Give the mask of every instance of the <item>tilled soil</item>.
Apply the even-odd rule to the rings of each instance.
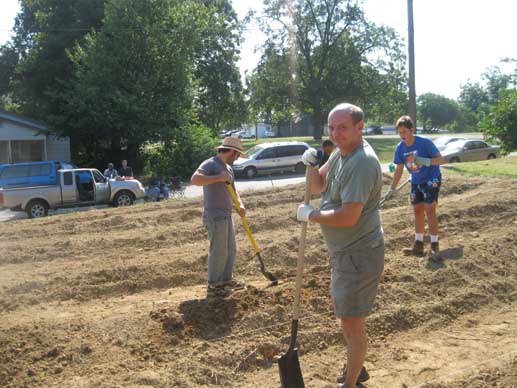
[[[280,278],[279,286],[271,286],[258,270],[258,263],[239,220],[235,218],[239,251],[235,272],[237,278],[249,286],[223,298],[206,298],[207,237],[201,221],[201,199],[172,201],[126,208],[97,210],[49,217],[45,219],[7,222],[0,224],[0,387],[193,387],[217,385],[228,387],[279,387],[279,378],[274,356],[284,353],[288,344],[300,226],[295,219],[295,208],[302,200],[304,188],[300,185],[242,194],[250,222],[268,269]],[[401,255],[401,249],[413,241],[412,213],[407,201],[407,189],[385,205],[382,214],[387,249],[385,271],[375,308],[367,323],[371,343],[366,364],[372,377],[365,387],[517,387],[517,181],[445,177],[440,198],[439,213],[444,261],[441,265]],[[328,258],[319,228],[309,224],[299,338],[301,363],[307,387],[334,387],[345,353],[339,325],[333,315],[329,292]]]

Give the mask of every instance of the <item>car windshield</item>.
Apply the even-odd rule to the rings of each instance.
[[[255,146],[251,148],[247,151],[247,154],[250,159],[254,159],[257,154],[264,148],[260,146]]]
[[[460,149],[464,146],[465,142],[464,140],[458,140],[448,143],[445,147],[445,149],[449,150]]]
[[[435,145],[439,146],[443,146],[451,142],[452,141],[454,141],[454,139],[448,136],[442,136],[444,137],[440,137],[434,140]]]

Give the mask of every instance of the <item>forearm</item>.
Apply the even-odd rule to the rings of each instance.
[[[431,165],[434,166],[438,166],[444,164],[445,162],[444,158],[441,156],[437,156],[439,157],[432,158],[431,161]]]
[[[398,164],[391,183],[391,188],[394,189],[396,188],[402,176],[403,172],[403,168],[402,164],[400,169]]]
[[[311,179],[311,194],[319,194],[323,191],[325,184],[323,177],[320,174],[318,168],[308,167],[306,167],[310,169]]]
[[[336,209],[334,210],[315,210],[311,213],[309,217],[309,221],[328,226],[335,227],[340,227],[347,228],[352,227],[356,224],[356,220],[353,219],[352,215],[348,214],[348,215],[340,209]]]

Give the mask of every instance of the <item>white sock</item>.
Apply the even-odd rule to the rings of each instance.
[[[415,240],[418,241],[423,241],[424,234],[422,233],[416,233],[415,236]]]
[[[432,243],[437,243],[438,241],[438,235],[432,235],[430,236],[431,242]]]

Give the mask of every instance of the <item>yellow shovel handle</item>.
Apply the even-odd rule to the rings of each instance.
[[[244,227],[249,238],[255,253],[259,253],[259,249],[257,244],[253,236],[250,228],[247,221],[246,217],[244,216],[245,217],[241,217]],[[238,200],[237,195],[231,183],[227,183],[227,186],[237,211],[239,213],[241,208]]]

